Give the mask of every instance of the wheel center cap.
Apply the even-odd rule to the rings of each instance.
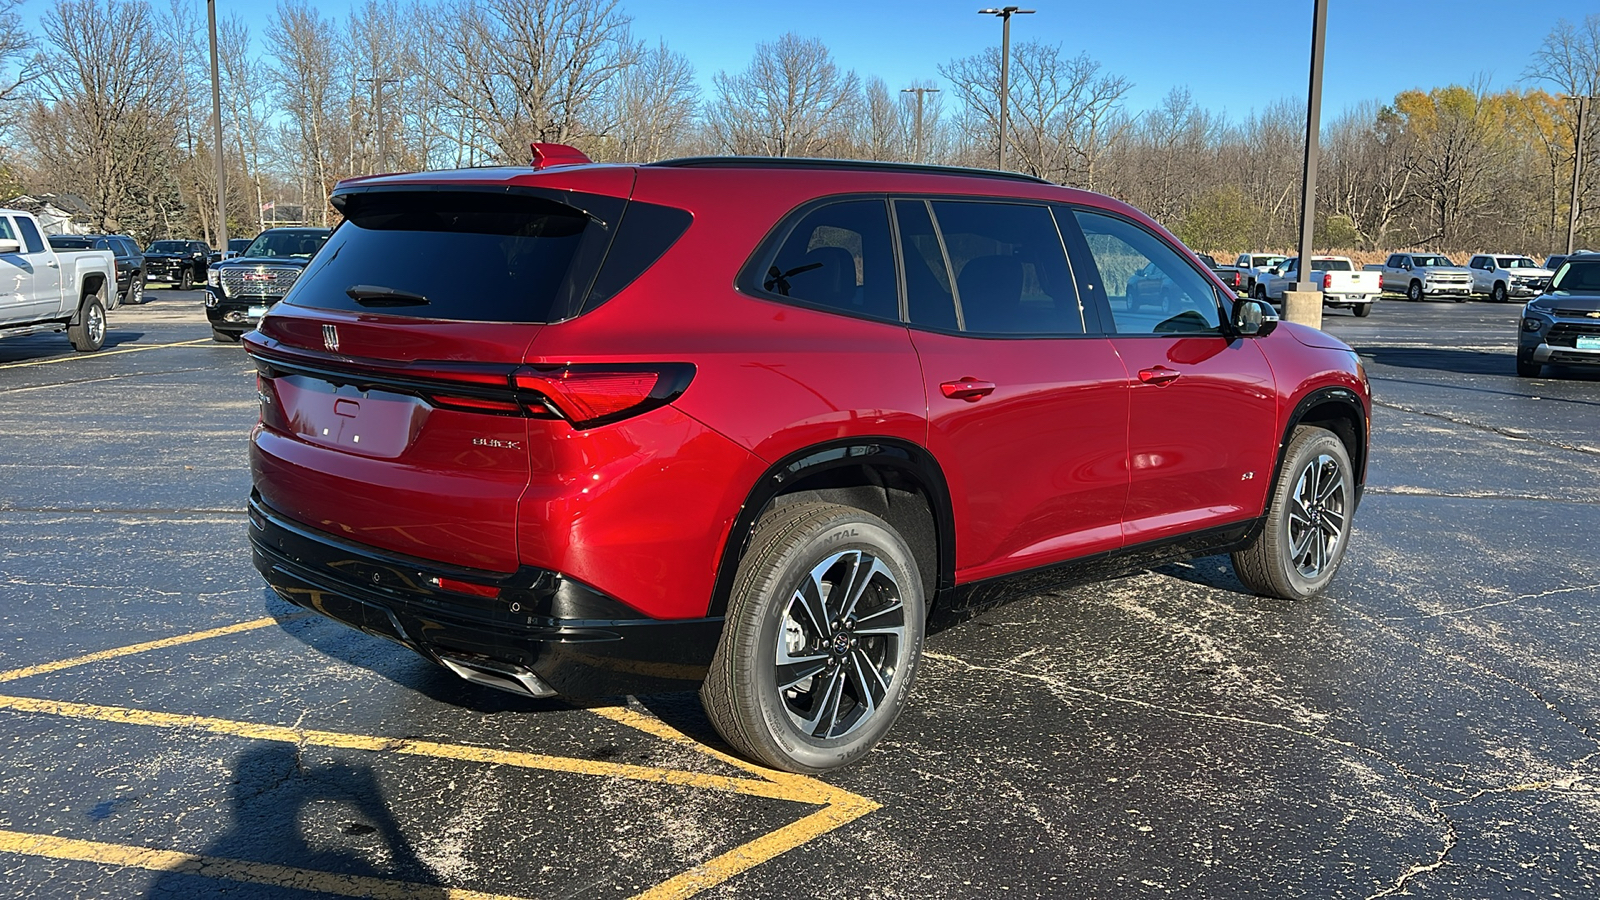
[[[848,652],[851,645],[851,638],[846,632],[842,631],[833,636],[831,643],[831,648],[832,652],[835,656],[844,657]]]

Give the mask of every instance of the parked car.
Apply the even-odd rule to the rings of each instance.
[[[214,339],[220,342],[237,342],[245,331],[252,329],[263,314],[287,294],[320,247],[327,241],[330,230],[320,228],[277,228],[264,231],[251,241],[238,257],[212,265],[207,275],[205,304]]]
[[[1437,254],[1415,253],[1397,253],[1391,255],[1383,265],[1365,265],[1363,270],[1380,272],[1382,291],[1401,294],[1413,301],[1419,301],[1431,296],[1442,296],[1464,303],[1472,294],[1472,275],[1469,269],[1456,266],[1446,257]]]
[[[1548,257],[1542,267],[1554,273],[1568,259],[1573,256],[1585,255],[1594,253],[1594,251],[1584,250],[1577,250],[1570,254],[1553,255]]]
[[[1600,366],[1600,253],[1572,256],[1558,268],[1546,293],[1525,305],[1520,324],[1516,373],[1523,377],[1538,377],[1546,364],[1581,366]]]
[[[148,279],[176,284],[179,290],[190,290],[195,283],[204,283],[212,249],[204,241],[192,240],[159,240],[152,243],[145,251]]]
[[[48,332],[65,333],[75,351],[98,351],[104,344],[107,328],[106,311],[115,295],[116,265],[112,250],[87,249],[58,254],[45,239],[37,220],[28,212],[0,208],[0,338],[19,337]]]
[[[1378,272],[1356,271],[1352,261],[1348,257],[1326,256],[1313,256],[1309,281],[1323,294],[1323,306],[1335,308],[1350,308],[1357,317],[1367,317],[1380,294]],[[1256,285],[1255,297],[1282,304],[1285,291],[1291,290],[1299,280],[1298,258],[1290,258],[1269,270]]]
[[[237,257],[248,247],[253,239],[249,238],[230,238],[227,243],[227,248],[223,250],[213,250],[209,256],[209,261],[212,265],[220,261]]]
[[[1123,202],[1012,173],[848,161],[702,158],[623,167],[576,164],[377,176],[340,183],[330,199],[345,219],[288,294],[243,339],[257,367],[261,421],[252,434],[249,526],[256,567],[284,599],[407,646],[468,680],[531,696],[586,696],[699,687],[710,721],[737,750],[773,768],[815,772],[850,763],[880,741],[908,701],[929,617],[1038,591],[1070,571],[1230,550],[1241,582],[1264,595],[1305,599],[1327,586],[1345,553],[1364,478],[1371,397],[1351,348],[1319,330],[1280,322],[1269,304],[1233,296],[1169,233]],[[1164,286],[1160,305],[1139,304],[1126,288],[1134,271]]]
[[[1507,254],[1480,254],[1472,257],[1468,263],[1474,293],[1488,295],[1494,302],[1505,302],[1513,298],[1521,299],[1538,296],[1546,289],[1553,271],[1542,267],[1530,257]]]
[[[1242,283],[1241,288],[1246,295],[1255,296],[1255,285],[1267,271],[1283,262],[1289,257],[1279,254],[1248,253],[1240,254],[1234,266],[1239,270]]]
[[[88,250],[112,251],[115,260],[116,286],[109,308],[114,309],[123,303],[134,305],[143,303],[146,279],[144,256],[137,242],[125,235],[49,235],[47,239],[52,249],[60,253],[76,252]]]

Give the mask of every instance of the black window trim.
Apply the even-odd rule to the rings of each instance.
[[[1100,311],[1084,300],[1074,260],[1054,207],[1067,205],[1063,201],[995,195],[854,191],[815,197],[787,210],[764,236],[735,275],[733,287],[739,293],[750,298],[923,332],[984,340],[1045,340],[1101,338],[1115,334],[1104,328]],[[941,230],[930,204],[945,201],[978,202],[1040,207],[1052,215],[1078,305],[1084,331],[1080,333],[997,333],[966,331],[955,280]],[[764,276],[763,265],[788,238],[800,221],[816,209],[833,203],[880,199],[885,203],[895,267],[899,322],[769,292],[761,286]],[[941,249],[957,317],[957,331],[909,322],[909,298],[905,283],[905,261],[902,256],[898,219],[893,206],[895,201],[923,202]]]
[[[1120,220],[1147,233],[1170,249],[1204,281],[1213,288],[1213,300],[1217,307],[1219,326],[1215,332],[1168,332],[1124,333],[1117,330],[1114,316],[1099,268],[1076,219],[1072,218],[1071,235],[1067,240],[1069,261],[1076,254],[1083,254],[1086,268],[1102,286],[1097,293],[1088,285],[1089,292],[1095,296],[1096,317],[1100,319],[1104,336],[1128,338],[1220,337],[1231,342],[1237,338],[1230,327],[1231,311],[1224,302],[1224,295],[1218,286],[1220,282],[1210,270],[1192,265],[1180,245],[1175,246],[1161,235],[1131,217],[1112,210],[1072,202],[1059,202],[1055,206],[1070,213],[1081,211]],[[1084,290],[1084,285],[1080,283],[1080,295]]]

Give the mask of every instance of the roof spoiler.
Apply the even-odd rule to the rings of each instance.
[[[588,164],[593,161],[580,150],[567,145],[554,143],[535,142],[530,145],[532,153],[532,167],[537,170],[563,166]]]

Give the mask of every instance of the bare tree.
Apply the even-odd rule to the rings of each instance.
[[[1529,80],[1546,82],[1556,89],[1563,107],[1561,119],[1568,137],[1568,176],[1579,163],[1577,156],[1580,128],[1584,138],[1582,142],[1591,148],[1600,147],[1600,76],[1600,14],[1590,14],[1578,25],[1561,18],[1535,52],[1525,75]],[[1580,181],[1576,198],[1578,209],[1573,215],[1582,225],[1593,206],[1589,201],[1590,195],[1600,193],[1600,161],[1583,160],[1582,168],[1588,170],[1588,176]],[[1580,98],[1590,98],[1587,117],[1580,122]]]
[[[822,41],[787,33],[774,42],[759,45],[748,68],[736,74],[719,73],[714,80],[717,96],[708,114],[710,128],[720,149],[728,153],[782,157],[840,155],[847,150],[860,96],[860,83],[854,72],[840,71]]]
[[[251,36],[247,25],[238,16],[229,16],[220,23],[218,39],[219,65],[226,116],[225,133],[232,137],[244,180],[251,187],[254,199],[244,221],[254,221],[258,227],[264,227],[262,207],[264,203],[264,143],[269,137],[268,120],[273,110],[271,106],[269,67],[252,53]]]
[[[1410,180],[1415,167],[1412,161],[1413,145],[1392,112],[1385,115],[1375,103],[1360,104],[1335,118],[1326,129],[1322,141],[1326,153],[1319,185],[1319,202],[1329,214],[1348,218],[1366,245],[1376,248],[1383,245],[1397,219],[1412,200]]]
[[[156,32],[149,4],[141,0],[60,0],[42,20],[46,51],[45,71],[38,81],[38,93],[24,127],[48,185],[82,193],[92,210],[95,227],[104,231],[137,230],[149,234],[158,227],[155,215],[176,206],[170,184],[162,181],[175,154],[172,97],[176,90],[170,66],[164,63],[167,44]]]
[[[340,143],[337,134],[341,111],[338,102],[343,72],[334,23],[326,19],[306,0],[287,0],[279,5],[267,33],[279,89],[279,102],[289,121],[298,154],[314,183],[317,198],[326,197],[336,177],[335,166]],[[328,225],[328,208],[320,202],[319,222]]]
[[[683,154],[692,139],[699,102],[699,90],[694,79],[694,69],[687,59],[661,43],[654,50],[636,52],[633,63],[623,70],[616,83],[611,118],[615,123],[603,152],[606,159],[620,161],[650,161]]]
[[[18,10],[24,0],[0,0],[0,73],[10,72],[9,77],[0,77],[0,131],[13,126],[22,117],[24,96],[27,86],[44,74],[41,58],[35,53],[34,39],[24,28]]]

